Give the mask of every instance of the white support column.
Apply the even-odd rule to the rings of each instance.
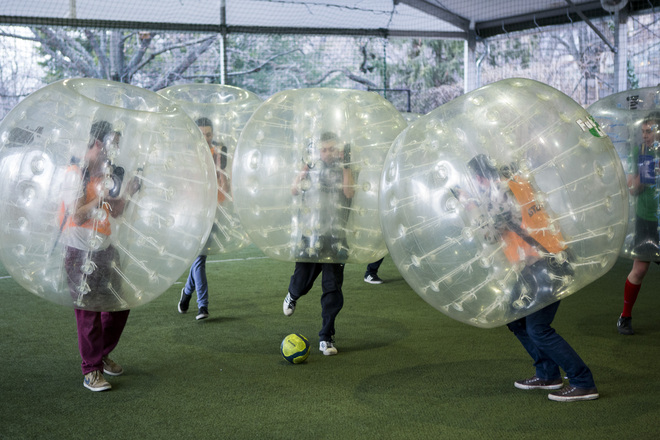
[[[477,80],[478,76],[477,73],[476,50],[476,34],[474,30],[474,23],[470,23],[470,29],[467,33],[467,37],[464,43],[464,93],[467,93],[479,87]]]
[[[227,67],[226,41],[227,39],[226,34],[227,33],[223,32],[220,37],[220,55],[219,59],[220,63],[220,85],[226,85]]]
[[[616,89],[615,93],[624,91],[628,89],[627,72],[627,27],[628,15],[627,11],[624,9],[615,13],[615,46],[617,49],[614,55],[614,81]]]
[[[227,36],[226,13],[226,0],[222,0],[220,8],[221,29],[220,42],[220,85],[226,85],[227,67],[227,57],[226,48]]]

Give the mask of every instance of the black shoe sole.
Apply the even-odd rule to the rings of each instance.
[[[517,389],[526,390],[557,390],[562,388],[563,386],[563,382],[562,384],[552,385],[534,386],[524,385],[516,383],[514,383],[514,385]]]

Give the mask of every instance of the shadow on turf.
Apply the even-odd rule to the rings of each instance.
[[[591,402],[564,403],[552,402],[547,399],[548,390],[519,390],[513,386],[514,381],[523,377],[520,371],[525,369],[520,359],[476,360],[419,365],[393,370],[366,378],[356,387],[354,395],[363,404],[371,407],[385,416],[412,421],[439,423],[451,428],[480,430],[479,426],[500,427],[507,432],[513,427],[524,427],[525,433],[554,431],[559,439],[563,437],[562,430],[571,430],[572,419],[577,423],[582,419],[598,415],[602,426],[618,426],[621,420],[631,420],[654,414],[660,407],[658,403],[640,407],[636,402],[636,393],[616,394],[619,403],[610,417],[603,415],[605,400],[614,398],[612,387],[619,384],[608,380],[622,374],[601,365],[594,365],[602,377],[599,387],[601,399]],[[420,405],[429,408],[429,412],[419,412]],[[659,386],[654,384],[650,387],[654,390]],[[530,364],[529,373],[533,373],[533,368]],[[558,425],[559,419],[563,419],[562,425]],[[415,405],[406,405],[407,400]]]

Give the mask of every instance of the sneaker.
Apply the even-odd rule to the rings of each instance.
[[[514,386],[519,389],[527,390],[540,389],[549,390],[562,388],[563,384],[563,380],[559,378],[552,380],[541,379],[536,376],[531,376],[533,377],[527,379],[521,380],[514,382]]]
[[[599,398],[599,394],[596,388],[580,388],[569,385],[567,385],[560,390],[549,394],[548,397],[550,400],[566,402],[567,401],[594,400]]]
[[[337,349],[334,345],[334,343],[331,339],[330,341],[320,341],[320,343],[319,350],[324,353],[323,354],[327,356],[331,355],[335,355],[338,353]]]
[[[206,308],[203,306],[199,308],[198,313],[196,317],[196,320],[200,320],[208,318],[209,315],[207,306]]]
[[[103,372],[112,376],[118,376],[123,374],[123,368],[107,356],[102,357],[103,365]]]
[[[96,370],[86,374],[85,373],[83,385],[90,390],[95,392],[107,390],[111,389],[111,384],[106,381],[100,370]]]
[[[382,278],[381,280],[377,275],[366,275],[364,279],[365,282],[371,284],[382,284],[383,282]]]
[[[185,288],[183,288],[182,287],[180,300],[178,304],[178,309],[179,313],[184,314],[188,311],[191,298],[192,295],[185,294]]]
[[[286,316],[290,316],[294,313],[296,305],[296,300],[293,300],[290,294],[291,293],[287,293],[283,303],[283,312]]]
[[[617,329],[620,335],[634,335],[634,332],[631,323],[632,318],[630,317],[626,317],[620,316],[617,322]]]

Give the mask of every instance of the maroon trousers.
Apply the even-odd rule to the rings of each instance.
[[[110,353],[117,345],[124,328],[127,321],[130,310],[110,312],[100,312],[75,309],[77,325],[79,351],[82,359],[82,373],[85,374],[97,370],[103,370],[102,358]]]
[[[111,246],[103,250],[95,252],[89,252],[70,247],[66,251],[65,265],[68,277],[68,283],[73,300],[77,299],[78,288],[84,278],[90,289],[84,300],[89,308],[115,308],[117,304],[115,297],[110,294],[107,286],[112,286],[117,291],[121,291],[121,281],[113,267],[119,264],[119,256],[114,247]],[[102,358],[110,353],[118,343],[128,318],[130,310],[126,310],[109,312],[75,309],[79,349],[82,360],[82,373],[86,374],[96,370],[103,370]],[[89,275],[83,274],[81,267],[88,259],[94,262],[96,269]]]

